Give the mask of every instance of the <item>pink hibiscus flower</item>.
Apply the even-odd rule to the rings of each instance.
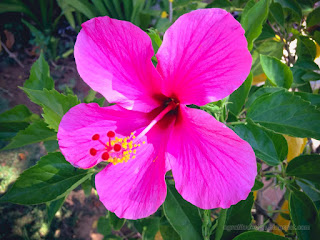
[[[162,44],[156,56],[158,60],[157,68],[153,66],[151,59],[154,54],[151,41],[147,34],[131,23],[103,17],[94,18],[84,23],[76,41],[74,54],[79,74],[92,89],[100,93],[110,102],[118,104],[110,107],[99,107],[96,103],[76,105],[62,119],[58,133],[58,138],[61,151],[69,162],[80,168],[90,168],[103,161],[110,162],[95,178],[97,192],[105,207],[121,218],[134,219],[146,217],[154,213],[165,200],[166,194],[165,174],[168,170],[172,170],[176,188],[184,199],[203,209],[226,208],[246,198],[254,183],[257,170],[254,152],[248,143],[239,138],[233,131],[204,111],[188,108],[188,104],[203,105],[226,97],[239,87],[249,74],[252,61],[242,27],[229,13],[221,9],[201,9],[181,16],[165,33]]]

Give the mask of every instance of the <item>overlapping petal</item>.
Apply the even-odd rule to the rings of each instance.
[[[183,15],[167,30],[164,36],[162,44],[156,55],[158,62],[157,69],[162,76],[163,80],[163,92],[168,96],[175,96],[184,104],[190,104],[203,105],[223,98],[229,95],[241,85],[248,75],[250,71],[252,59],[247,47],[246,39],[244,35],[244,31],[239,23],[233,18],[231,14],[221,9],[200,9]]]
[[[127,110],[119,106],[101,107],[95,103],[89,104],[80,104],[70,109],[63,117],[59,126],[58,137],[60,149],[67,161],[80,168],[88,168],[92,167],[101,161],[101,156],[104,151],[99,151],[94,157],[90,153],[90,148],[103,149],[103,144],[99,141],[93,141],[91,137],[95,134],[100,134],[100,140],[104,143],[108,142],[107,133],[109,131],[114,131],[121,136],[129,136],[131,132],[147,125],[150,121],[145,113]]]
[[[144,145],[139,148],[135,159],[129,160],[126,164],[109,165],[102,171],[96,175],[96,188],[100,199],[109,211],[113,211],[119,218],[133,219],[144,218],[154,213],[164,201],[166,196],[165,172],[170,168],[166,166],[165,155],[165,151],[168,139],[170,128],[165,130],[155,127],[147,134],[148,144]]]
[[[83,80],[94,90],[100,93],[110,102],[115,102],[128,109],[137,110],[147,112],[158,106],[158,101],[153,97],[158,94],[160,90],[159,85],[161,78],[151,62],[151,58],[154,54],[151,41],[147,34],[139,28],[131,23],[117,20],[106,17],[99,17],[90,20],[81,25],[83,28],[78,35],[75,47],[74,53],[78,71]]]
[[[246,198],[254,185],[255,177],[257,173],[255,155],[249,144],[237,136],[234,132],[205,112],[200,110],[182,107],[168,145],[168,153],[171,155],[169,159],[175,181],[175,186],[184,199],[201,208],[210,209],[219,207],[228,208],[232,205]]]

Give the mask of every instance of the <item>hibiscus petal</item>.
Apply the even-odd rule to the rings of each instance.
[[[239,137],[230,129],[223,124],[217,121],[207,113],[201,110],[188,108],[181,106],[181,110],[176,124],[168,144],[168,153],[171,154],[169,161],[171,166],[175,182],[175,186],[184,199],[201,208],[206,209],[219,208],[217,207],[227,208],[246,198],[250,192],[254,184],[257,171],[255,155],[250,145]]]
[[[91,103],[89,104],[80,104],[70,109],[63,117],[60,124],[57,137],[58,137],[60,149],[67,161],[77,167],[84,168],[88,168],[92,167],[101,161],[101,156],[103,153],[104,146],[101,142],[92,140],[93,135],[98,134],[100,135],[100,140],[104,143],[108,142],[107,131],[114,131],[122,136],[128,136],[132,132],[149,124],[150,121],[145,113],[127,110],[121,107],[116,106],[106,107],[99,107],[99,105],[95,103]],[[93,148],[99,150],[95,156],[90,155],[90,148]]]
[[[161,78],[152,63],[151,59],[154,54],[150,38],[146,33],[136,26],[128,22],[116,20],[108,17],[96,17],[82,24],[83,29],[79,33],[75,46],[74,54],[78,71],[83,80],[94,90],[100,93],[110,102],[118,103],[125,108],[147,112],[156,107],[158,103],[153,97],[159,93],[159,83]]]
[[[165,95],[175,97],[179,99],[181,103],[190,104],[203,105],[223,98],[229,95],[243,83],[250,71],[252,60],[250,53],[247,48],[247,42],[242,28],[239,22],[234,19],[231,14],[221,9],[200,9],[183,15],[167,30],[164,36],[162,44],[156,55],[158,62],[157,69],[162,76],[163,80],[163,91]]]
[[[140,147],[137,152],[136,158],[125,163],[114,165],[109,165],[102,171],[96,175],[95,184],[100,199],[108,210],[114,212],[119,218],[134,219],[143,218],[149,216],[155,212],[165,200],[166,194],[165,174],[168,169],[165,162],[165,149],[169,130],[162,130],[155,127],[147,134],[148,143]]]

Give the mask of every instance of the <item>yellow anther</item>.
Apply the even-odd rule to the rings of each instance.
[[[136,157],[137,156],[132,156],[132,159],[135,159]]]
[[[139,145],[135,144],[134,143],[134,147],[137,147]]]
[[[136,149],[134,149],[133,152],[133,154],[136,154]]]
[[[140,145],[142,144],[138,144],[138,147],[142,146]]]
[[[133,136],[132,135],[132,139],[135,139],[137,137]]]
[[[132,153],[132,150],[129,150],[129,153]]]
[[[143,141],[142,144],[145,144],[147,142]]]

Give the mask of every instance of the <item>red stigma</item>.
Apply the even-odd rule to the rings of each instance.
[[[100,135],[99,134],[95,134],[92,136],[92,140],[99,140],[100,139]]]
[[[108,137],[111,138],[115,137],[115,132],[111,131],[110,130],[107,134]]]
[[[95,156],[97,152],[97,150],[93,148],[91,148],[90,151],[90,155]]]
[[[109,155],[108,152],[104,152],[101,157],[103,160],[108,160],[109,159]]]
[[[121,146],[119,144],[115,144],[114,146],[114,150],[115,152],[119,152],[121,150]]]

